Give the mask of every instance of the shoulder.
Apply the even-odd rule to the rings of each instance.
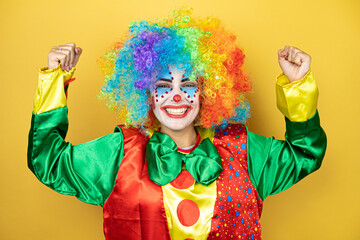
[[[228,124],[224,129],[216,130],[215,131],[214,142],[213,142],[215,146],[224,147],[228,149],[232,152],[234,152],[235,155],[241,151],[246,151],[247,139],[247,128],[242,124]]]
[[[230,162],[236,159],[240,161],[242,166],[247,171],[247,128],[242,124],[229,124],[223,129],[217,130],[214,137],[214,144],[218,151],[222,156],[224,160],[228,159]]]
[[[142,144],[146,145],[146,142],[147,144],[149,138],[141,131],[141,129],[133,127],[126,127],[123,125],[119,125],[115,127],[114,131],[115,133],[118,132],[122,133],[122,134],[124,138],[124,147],[136,145],[140,144],[141,146]]]
[[[247,129],[245,125],[241,124],[228,124],[225,128],[221,129],[215,129],[215,136],[213,137],[220,139],[232,139],[234,140],[239,139],[243,137],[246,137],[247,133]]]

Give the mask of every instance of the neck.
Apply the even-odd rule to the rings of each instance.
[[[192,123],[191,125],[190,125],[184,129],[180,130],[173,130],[166,127],[162,125],[161,126],[160,132],[166,134],[172,138],[172,139],[176,144],[178,148],[185,148],[195,144],[197,139],[197,134],[193,125]]]

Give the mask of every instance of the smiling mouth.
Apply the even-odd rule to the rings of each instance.
[[[165,108],[165,111],[170,114],[175,115],[181,115],[185,113],[189,108],[181,108],[177,109],[169,108]]]
[[[192,107],[187,105],[182,105],[180,106],[167,106],[161,107],[161,110],[165,112],[168,117],[173,118],[184,118],[192,109]]]

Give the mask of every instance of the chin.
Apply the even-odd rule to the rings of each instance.
[[[166,114],[162,112],[159,115],[161,116],[156,116],[156,113],[155,115],[159,121],[161,125],[162,126],[174,131],[180,131],[185,129],[189,127],[193,127],[194,125],[194,121],[198,113],[198,111],[194,111],[196,112],[191,112],[190,114],[183,118],[172,118],[170,117]]]
[[[180,131],[185,129],[190,126],[193,126],[193,122],[192,122],[188,124],[184,124],[184,122],[180,122],[178,123],[175,122],[171,123],[166,123],[168,124],[161,123],[161,125],[171,130],[176,131]]]

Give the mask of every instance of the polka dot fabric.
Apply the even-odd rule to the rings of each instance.
[[[207,240],[230,239],[261,239],[261,226],[259,221],[261,214],[263,204],[249,178],[247,166],[247,157],[246,138],[247,140],[246,128],[242,125],[228,125],[227,128],[216,133],[213,142],[222,158],[223,171],[220,175],[216,182],[217,186],[217,197],[214,209],[214,213],[211,225],[211,230]]]

